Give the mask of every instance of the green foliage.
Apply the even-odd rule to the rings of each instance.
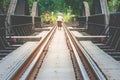
[[[59,12],[51,12],[47,11],[43,13],[42,13],[41,17],[41,21],[45,23],[51,23],[49,22],[53,23],[56,22],[57,18]],[[74,15],[72,15],[69,13],[65,14],[67,13],[63,13],[63,21],[66,22],[70,21],[73,16]]]
[[[120,0],[110,0],[108,3],[109,8],[110,12],[116,12],[118,8],[120,5]]]
[[[45,11],[47,12],[42,13],[41,17],[41,21],[45,23],[49,23],[53,21],[51,21],[52,17],[52,15],[49,11]]]
[[[52,11],[56,13],[56,12],[60,11],[66,13],[66,15],[69,11],[69,13],[78,14],[79,16],[80,12],[80,11],[82,0],[28,0],[29,8],[30,12],[32,8],[32,6],[34,1],[37,1],[40,7],[40,10],[39,10],[41,14],[46,11],[52,12]],[[4,8],[5,10],[8,5],[10,1],[11,0],[3,0],[4,2],[3,7],[4,5]]]
[[[93,0],[88,0],[88,3],[90,11],[91,11],[92,7],[92,4]]]
[[[34,0],[28,0],[29,7],[30,13],[32,10],[32,8]]]
[[[40,10],[41,14],[45,11],[48,11],[53,12],[51,11],[55,12],[59,11],[67,13],[68,12],[75,14],[78,14],[79,16],[80,12],[80,8],[82,1],[83,0],[37,0],[37,2],[38,2],[40,6]]]
[[[8,5],[9,7],[10,0],[3,0],[3,6],[5,13],[7,10]]]

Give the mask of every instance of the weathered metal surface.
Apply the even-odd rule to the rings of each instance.
[[[5,36],[5,19],[6,15],[2,14],[0,14],[0,36]]]
[[[26,0],[17,0],[17,3],[14,14],[21,15],[29,15],[29,8],[28,1]]]
[[[17,3],[17,0],[11,0],[9,6],[6,17],[5,26],[7,30],[6,31],[6,35],[11,35],[11,28],[10,24],[11,26],[10,16],[14,14]]]
[[[92,5],[92,12],[91,10],[92,15],[95,14],[101,14],[102,12],[102,10],[100,0],[93,0]]]
[[[11,35],[18,36],[24,36],[31,35],[33,33],[32,26],[33,26],[32,23],[32,17],[31,16],[27,16],[19,15],[20,16],[16,15],[12,15],[10,16],[11,26],[10,24],[11,28]]]
[[[87,1],[83,1],[83,3],[81,9],[81,14],[79,15],[84,16],[90,16],[90,11],[89,6]]]
[[[79,16],[81,17],[77,17],[77,19],[79,22],[79,27],[82,28],[87,28],[86,24],[87,25],[86,23],[87,21],[88,20],[86,16]]]
[[[87,22],[88,26],[87,33],[91,34],[92,35],[100,35],[104,33],[105,27],[105,15],[101,14],[100,15],[96,15],[90,16],[88,18],[88,24]]]
[[[34,17],[39,15],[38,12],[39,12],[38,9],[38,3],[36,2],[34,2],[32,8],[32,16]]]
[[[78,17],[79,25],[79,27],[83,27],[87,29],[87,33],[91,34],[92,35],[99,35],[104,34],[106,30],[105,25],[106,27],[105,19],[105,15],[104,14],[100,14],[98,15],[94,15],[86,17]]]
[[[106,29],[104,33],[104,34],[108,34],[107,33],[109,29],[108,24],[109,26],[109,15],[110,13],[109,12],[107,0],[100,0],[102,12],[102,14],[105,14],[105,29]]]
[[[120,19],[120,13],[112,13],[114,14],[110,14],[110,20],[109,24],[110,22],[109,27],[109,34],[108,32],[109,37],[106,43],[108,44],[106,45],[108,45],[112,48],[117,49],[115,50],[120,51],[120,35],[119,37],[120,33],[120,21],[119,23]]]
[[[33,28],[37,28],[41,27],[41,20],[39,16],[39,9],[38,11],[39,7],[37,2],[34,2],[32,8],[32,16]]]
[[[29,13],[28,9],[29,10],[28,7],[25,6],[28,6],[27,0],[23,1],[25,0],[11,0],[10,3],[7,13],[5,25],[6,25],[6,30],[7,28],[6,33],[7,35],[11,35],[12,31],[11,33],[11,15],[17,14],[18,15],[22,15],[29,14],[28,11]],[[27,9],[25,9],[26,7]]]
[[[34,21],[33,22],[34,28],[41,28],[41,18],[39,17],[33,17]]]

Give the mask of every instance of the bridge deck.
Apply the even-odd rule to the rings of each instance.
[[[103,73],[104,73],[108,80],[119,80],[120,72],[120,63],[114,59],[109,55],[102,50],[90,41],[80,41],[80,43],[84,48],[85,50],[92,58],[99,67]]]
[[[82,40],[79,41],[80,45],[82,45],[84,51],[88,53],[99,67],[103,73],[104,73],[108,80],[119,80],[120,72],[119,74],[120,70],[120,63],[114,59],[109,55],[93,43],[87,39],[87,42],[86,40],[80,41]],[[90,37],[94,38],[92,37],[106,37],[104,36],[85,36],[81,33],[83,32],[74,31],[71,31],[74,36],[77,37],[82,38],[87,37],[91,38]]]
[[[66,41],[65,40],[65,36],[63,30],[57,30],[51,43],[49,47],[48,52],[45,58],[37,76],[36,80],[75,80],[75,76],[72,63],[70,56],[69,51],[67,47]]]
[[[34,50],[37,46],[38,42],[26,42],[26,43],[22,45],[22,46],[15,50],[11,53],[9,54],[1,60],[0,65],[0,70],[1,68],[0,73],[0,79],[3,80],[4,80],[4,79],[13,68],[18,64],[20,64],[20,62],[21,62],[23,58],[27,57],[31,56],[30,55]]]

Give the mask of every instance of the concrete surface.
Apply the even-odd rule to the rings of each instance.
[[[72,62],[71,60],[69,51],[66,43],[65,36],[63,30],[57,30],[49,47],[48,52],[44,60],[42,65],[36,78],[36,80],[75,80],[75,76],[73,67]]]

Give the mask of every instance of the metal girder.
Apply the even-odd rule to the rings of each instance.
[[[6,29],[6,35],[11,35],[11,27],[10,16],[13,15],[14,15],[14,14],[18,0],[11,0],[9,6],[6,17],[5,25]]]
[[[38,8],[38,3],[36,2],[34,2],[32,8],[32,16],[38,16],[39,15],[38,11],[39,12],[38,10],[39,6]]]
[[[81,16],[90,16],[89,6],[87,1],[83,1],[82,7],[81,10]]]
[[[93,0],[92,5],[92,9],[91,13],[94,14],[104,14],[109,12],[107,2],[109,0]]]
[[[35,17],[38,17],[39,13],[38,8],[39,10],[38,3],[36,2],[34,2],[32,8],[32,16],[33,28],[35,27]]]
[[[92,9],[91,13],[92,15],[95,14],[102,14],[102,8],[101,10],[100,0],[93,0],[92,5]]]
[[[15,13],[15,14],[20,15],[24,15],[29,14],[29,8],[27,0],[18,0],[18,2],[16,6]]]
[[[88,23],[87,25],[88,20],[88,16],[90,16],[90,12],[88,2],[87,1],[83,1],[83,3],[81,9],[81,16],[86,16],[86,20],[85,18],[86,22],[84,26],[87,28],[88,28]]]
[[[105,24],[106,24],[105,28],[104,32],[105,30],[104,34],[108,34],[107,33],[109,30],[109,26],[108,28],[109,22],[109,12],[107,0],[100,0],[102,12],[102,14],[105,14]]]
[[[29,7],[28,0],[25,0],[25,15],[30,15]]]
[[[108,32],[109,28],[108,26],[109,22],[109,13],[108,4],[108,0],[93,0],[92,9],[91,13],[93,14],[91,15],[100,14],[105,14],[105,27],[104,34],[106,34]]]
[[[3,13],[3,0],[0,0],[0,14]]]
[[[15,15],[13,14],[20,15],[24,15],[29,14],[29,8],[28,1],[26,0],[11,0],[10,3],[9,8],[7,14],[8,14]]]
[[[11,20],[10,22],[11,18],[10,20],[12,14],[13,16],[14,14],[19,15],[24,15],[29,14],[29,8],[27,0],[11,0],[9,6],[6,17],[5,25],[6,27],[6,35],[11,35],[12,33],[11,24]]]

